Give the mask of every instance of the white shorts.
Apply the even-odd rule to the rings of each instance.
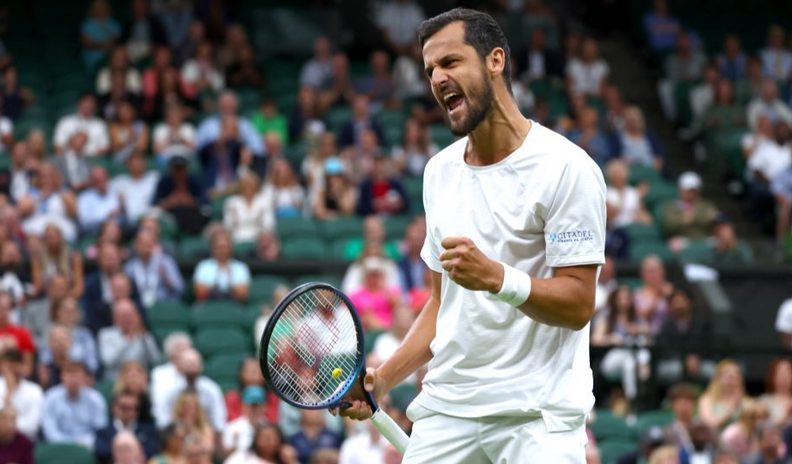
[[[431,411],[413,402],[407,410],[407,415],[414,423],[409,443],[402,464],[475,464],[482,463],[505,464],[585,464],[585,446],[587,439],[584,426],[573,430],[558,432],[548,432],[541,417],[498,416],[479,418],[459,418]]]

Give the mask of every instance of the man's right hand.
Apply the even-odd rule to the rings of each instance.
[[[357,420],[364,420],[369,418],[374,414],[364,397],[360,382],[355,382],[355,384],[350,390],[346,397],[341,401],[349,404],[349,407],[341,408],[330,408],[332,415],[336,415],[340,412],[341,417],[347,417]],[[377,399],[384,394],[384,380],[375,368],[367,368],[363,383],[363,387],[366,391],[370,392],[375,399]]]

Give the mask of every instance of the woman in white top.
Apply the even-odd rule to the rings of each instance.
[[[644,208],[642,203],[642,199],[646,189],[634,187],[628,184],[629,174],[629,167],[623,160],[613,160],[607,165],[608,183],[606,198],[608,224],[615,229],[634,223],[648,224],[652,222],[652,218]]]
[[[195,127],[190,123],[185,121],[183,107],[177,103],[173,103],[167,106],[165,116],[165,121],[157,125],[154,130],[153,139],[153,148],[159,162],[162,167],[166,166],[171,157],[178,155],[189,157],[193,155],[196,147],[195,139],[196,135]]]
[[[662,167],[662,160],[659,155],[657,148],[647,133],[645,121],[643,114],[640,108],[636,106],[630,106],[624,110],[624,129],[620,132],[619,136],[621,144],[621,156],[630,165],[640,165],[649,167],[653,167],[659,171]]]
[[[184,82],[191,86],[197,94],[212,93],[219,93],[225,86],[225,82],[224,77],[215,64],[213,60],[213,52],[212,45],[208,42],[201,42],[198,46],[196,52],[195,57],[185,62],[181,70],[181,77]]]
[[[76,213],[76,199],[74,193],[69,190],[63,190],[60,176],[56,168],[51,163],[43,163],[36,173],[38,178],[34,183],[34,189],[26,196],[21,199],[18,204],[19,215],[23,218],[22,227],[27,235],[41,236],[48,225],[53,224],[59,228],[67,242],[74,242],[78,236],[75,223]]]
[[[287,217],[297,217],[301,216],[305,202],[305,193],[304,188],[300,185],[294,172],[288,161],[282,158],[278,158],[273,160],[270,168],[268,177],[262,189],[262,195],[274,206],[276,217],[280,218]]]
[[[419,177],[423,175],[424,168],[430,157],[437,153],[439,147],[431,141],[429,132],[426,127],[422,125],[415,118],[409,118],[404,125],[404,134],[401,146],[397,146],[393,148],[392,155],[398,172],[413,177]]]
[[[568,91],[570,95],[576,95],[581,94],[587,96],[600,97],[602,94],[602,89],[607,80],[609,73],[609,67],[607,63],[599,57],[597,42],[592,38],[586,38],[582,44],[580,58],[573,58],[569,61],[566,71]]]
[[[251,172],[245,172],[238,180],[239,193],[226,199],[224,204],[223,221],[225,227],[230,230],[235,243],[255,241],[262,232],[272,232],[275,227],[275,218],[273,205],[263,194],[259,193],[259,179],[257,175]]]

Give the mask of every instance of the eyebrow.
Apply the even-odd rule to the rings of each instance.
[[[441,66],[445,66],[451,62],[457,60],[462,59],[463,55],[456,53],[449,53],[436,60]],[[425,68],[425,72],[429,78],[430,77],[435,66],[429,66]]]

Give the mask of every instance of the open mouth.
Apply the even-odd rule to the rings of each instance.
[[[464,97],[460,94],[456,93],[449,93],[444,96],[443,100],[446,108],[449,114],[451,114],[461,107],[464,101]]]

